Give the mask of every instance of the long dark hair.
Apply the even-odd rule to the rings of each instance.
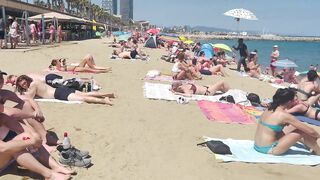
[[[294,90],[289,88],[284,88],[286,89],[278,89],[274,95],[273,97],[273,101],[268,109],[269,110],[275,111],[277,107],[286,103],[294,99],[296,94],[296,90],[295,92]]]
[[[21,87],[19,83],[20,82],[23,80],[26,80],[28,84],[32,84],[30,83],[34,80],[33,79],[26,75],[22,75],[18,77],[16,81],[16,89],[21,95],[25,92],[27,91],[27,90]]]

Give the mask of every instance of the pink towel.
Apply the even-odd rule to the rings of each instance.
[[[244,112],[238,105],[232,104],[223,103],[200,100],[202,101],[198,101],[198,105],[206,117],[211,121],[221,122],[226,123],[230,123],[249,124],[255,124],[255,122],[254,118]]]

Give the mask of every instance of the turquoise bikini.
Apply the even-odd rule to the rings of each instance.
[[[268,154],[268,152],[278,145],[278,141],[275,142],[268,146],[259,146],[255,144],[254,145],[254,149],[259,152],[261,153]],[[278,133],[282,132],[282,131],[284,127],[285,126],[279,125],[272,125],[264,122],[260,120],[259,119],[259,123],[264,126],[269,128],[275,132]]]

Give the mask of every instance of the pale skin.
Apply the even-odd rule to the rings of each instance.
[[[96,66],[96,64],[94,60],[92,55],[88,54],[83,59],[79,64],[80,65],[75,66],[71,65],[66,66],[66,67],[61,65],[58,61],[59,60],[55,60],[57,61],[56,66],[55,65],[56,70],[63,71],[83,72],[96,73],[106,73],[111,71],[113,69],[110,67],[104,67]]]
[[[303,112],[308,111],[303,115],[305,116],[313,119],[320,120],[320,112],[315,118],[316,111],[317,110],[313,108],[309,105],[305,102],[297,100],[296,101],[294,105],[294,106],[289,109],[286,110],[287,112],[291,114],[296,113],[305,113]],[[307,107],[309,106],[309,108]]]
[[[188,96],[190,97],[191,96],[194,94],[201,95],[205,95],[209,90],[209,94],[207,95],[212,95],[216,94],[217,91],[220,91],[224,93],[227,92],[230,88],[228,84],[227,85],[224,81],[220,81],[212,85],[208,85],[207,87],[200,85],[194,84],[181,84],[180,86],[176,87],[172,87],[171,91],[175,94],[179,95]],[[194,85],[196,87],[196,91],[194,92],[193,88],[192,90],[192,85]]]
[[[202,79],[202,77],[196,72],[195,68],[188,64],[183,60],[178,60],[179,62],[178,67],[181,71],[177,73],[173,73],[173,79],[180,80],[188,79],[190,80],[197,79],[195,80]]]
[[[255,136],[255,143],[259,146],[268,146],[277,141],[278,141],[278,145],[277,145],[267,153],[275,155],[280,155],[286,152],[292,146],[299,141],[301,141],[308,147],[313,150],[314,154],[320,155],[320,148],[317,142],[318,138],[320,137],[319,133],[312,128],[301,122],[294,117],[290,114],[285,111],[292,106],[294,100],[289,101],[289,102],[282,105],[278,106],[274,112],[267,110],[263,113],[260,120],[271,125],[287,125],[287,131],[283,132],[279,135],[268,127],[264,126],[260,123],[258,124]]]
[[[69,176],[75,172],[59,165],[41,145],[42,141],[39,135],[31,131],[27,133],[23,133],[18,135],[10,141],[6,142],[0,140],[0,169],[5,167],[11,160],[15,159],[19,165],[33,172],[35,172],[43,176],[46,180],[62,179],[62,180],[71,178]],[[31,148],[37,150],[36,154],[39,154],[39,161],[26,149]],[[27,140],[23,140],[23,137],[28,137],[31,138]]]
[[[22,80],[21,82],[18,82],[21,87],[27,91],[23,94],[26,96],[30,98],[35,98],[33,97],[37,96],[48,99],[54,99],[54,94],[56,89],[51,87],[48,85],[40,81],[32,81],[29,85],[26,80]],[[68,101],[83,101],[81,102],[100,104],[113,105],[113,104],[109,98],[115,98],[115,96],[113,93],[109,93],[91,92],[85,93],[78,91],[76,91],[76,92],[69,95],[68,97]]]
[[[298,85],[298,89],[300,89],[306,92],[306,93],[310,93],[313,94],[312,96],[308,98],[305,94],[303,94],[298,91],[297,90],[297,95],[299,99],[306,102],[310,105],[312,105],[316,103],[320,98],[320,85],[315,81],[308,81],[307,79],[303,79]]]

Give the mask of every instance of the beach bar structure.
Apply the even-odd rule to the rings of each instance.
[[[19,1],[13,0],[0,0],[0,16],[4,19],[9,16],[20,18],[22,23],[26,28],[28,25],[28,21],[43,21],[42,26],[43,33],[42,34],[43,40],[46,34],[45,31],[45,23],[50,23],[54,24],[57,30],[58,23],[60,23],[63,25],[63,30],[66,35],[63,40],[76,40],[92,38],[94,33],[92,32],[93,26],[101,26],[105,28],[105,24],[88,20],[70,15],[66,13],[47,8]],[[27,44],[29,44],[29,36],[27,32],[24,32],[25,34]],[[5,26],[9,26],[6,23]],[[9,32],[5,32],[6,34]]]

